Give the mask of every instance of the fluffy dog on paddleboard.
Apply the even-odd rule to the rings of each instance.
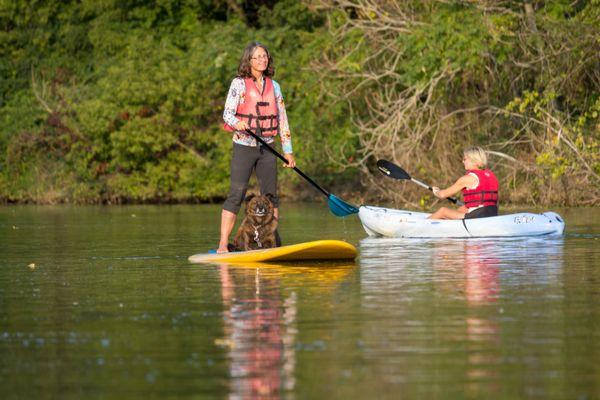
[[[272,200],[275,197],[271,194],[261,195],[251,194],[245,198],[245,216],[235,235],[233,244],[230,248],[230,251],[242,251],[273,248],[281,245],[277,230],[278,222],[274,215],[274,208]]]

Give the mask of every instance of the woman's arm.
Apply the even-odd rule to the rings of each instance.
[[[459,178],[454,184],[449,187],[444,189],[440,189],[437,187],[433,187],[433,193],[439,198],[444,199],[460,192],[463,188],[468,187],[472,187],[477,183],[475,177],[469,174],[467,174]]]
[[[291,134],[288,121],[287,114],[283,97],[280,86],[277,82],[273,81],[276,103],[278,111],[279,133],[283,151],[286,154],[292,154],[292,143]]]
[[[286,167],[292,168],[296,166],[294,155],[292,153],[292,143],[287,114],[281,90],[279,84],[274,81],[273,82],[276,102],[278,111],[279,133],[283,151],[287,162]]]
[[[245,88],[244,81],[239,78],[235,78],[231,83],[227,98],[225,103],[223,115],[223,119],[226,124],[239,130],[238,124],[241,122],[236,116],[237,108],[243,95],[245,92]]]

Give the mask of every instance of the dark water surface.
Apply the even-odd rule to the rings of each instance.
[[[361,257],[354,263],[337,264],[267,265],[259,268],[219,265],[189,265],[186,257],[217,246],[220,206],[43,207],[27,206],[0,207],[0,398],[7,399],[251,398],[346,399],[390,398],[441,399],[485,398],[600,399],[600,209],[557,210],[568,222],[564,238],[438,240],[368,239],[355,216],[341,220],[329,214],[325,204],[284,205],[281,232],[285,244],[326,238],[346,240],[358,246]]]

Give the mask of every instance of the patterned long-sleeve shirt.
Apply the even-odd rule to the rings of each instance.
[[[236,112],[239,104],[242,103],[245,97],[245,81],[241,78],[237,77],[232,81],[224,108],[223,119],[226,124],[233,127],[240,121],[236,116]],[[287,115],[280,86],[277,82],[272,80],[278,113],[279,127],[278,131],[282,146],[283,152],[287,154],[292,152],[292,144]],[[234,131],[233,136],[233,141],[239,144],[249,146],[257,146],[257,141],[249,135],[241,131]],[[265,142],[270,143],[274,141],[274,137],[264,137]]]

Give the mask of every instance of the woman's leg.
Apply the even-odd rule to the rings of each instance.
[[[259,153],[255,147],[245,146],[234,143],[233,152],[230,170],[230,188],[228,196],[224,203],[221,218],[221,225],[219,246],[217,250],[218,253],[227,252],[227,246],[229,238],[235,224],[236,216],[240,208],[247,190],[248,183],[256,162]]]
[[[276,217],[278,217],[278,208],[279,204],[277,182],[277,157],[270,152],[262,148],[262,152],[256,164],[256,176],[260,187],[260,191],[263,196],[269,193],[273,195],[273,205],[276,210]]]
[[[461,219],[464,217],[465,213],[458,210],[452,209],[446,207],[442,207],[428,217],[428,219]]]
[[[263,152],[256,165],[256,174],[262,196],[268,193],[273,194],[274,215],[275,219],[279,220],[279,210],[278,206],[279,204],[277,184],[277,158],[270,152],[263,149]],[[276,245],[277,247],[281,246],[281,239],[277,230],[275,231],[276,241]]]
[[[216,253],[221,253],[228,252],[228,245],[229,237],[233,228],[235,224],[236,218],[236,214],[227,210],[223,209],[222,211],[221,220],[220,237],[219,246]]]

